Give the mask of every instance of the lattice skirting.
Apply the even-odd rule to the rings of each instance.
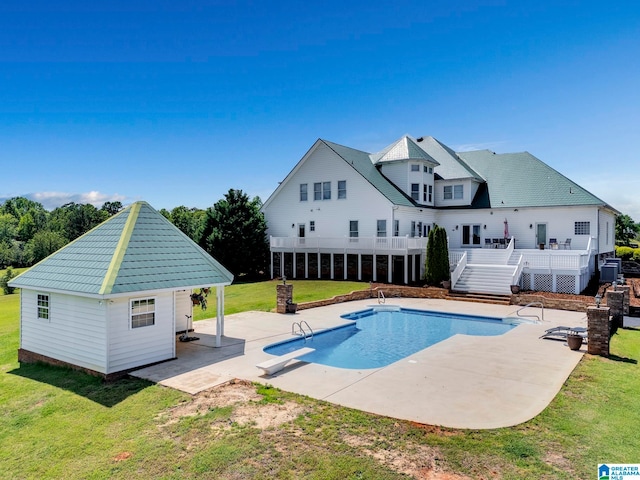
[[[580,292],[584,288],[581,284],[585,283],[584,279],[579,276],[560,274],[556,275],[547,273],[541,274],[527,273],[523,273],[521,278],[520,285],[523,290],[534,290],[551,292],[572,294],[576,293],[576,286],[579,286]]]

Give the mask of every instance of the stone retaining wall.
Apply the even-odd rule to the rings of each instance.
[[[385,298],[431,298],[446,299],[449,292],[445,289],[433,287],[421,287],[395,286],[391,286],[378,287],[365,290],[355,291],[348,294],[340,295],[335,296],[329,299],[300,303],[297,304],[299,310],[301,310],[329,305],[351,301],[369,299],[378,299],[378,291],[382,291]]]

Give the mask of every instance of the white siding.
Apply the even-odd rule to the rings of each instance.
[[[607,253],[615,250],[615,216],[608,211],[600,210],[599,213],[599,242],[598,249],[599,253]],[[593,235],[595,235],[595,231],[594,229]]]
[[[187,316],[192,316],[192,303],[190,297],[191,292],[184,290],[174,292],[175,312],[175,332],[181,332],[186,331],[188,322]]]
[[[263,210],[268,224],[268,234],[277,237],[298,237],[298,225],[304,223],[306,237],[343,238],[349,236],[349,220],[359,221],[359,236],[376,236],[376,219],[387,219],[387,229],[390,235],[392,231],[392,215],[391,202],[381,194],[354,169],[327,147],[321,144],[310,155]],[[314,183],[331,181],[331,200],[314,200]],[[339,180],[347,180],[347,199],[338,199],[337,186]],[[308,201],[300,201],[299,191],[301,183],[306,183],[308,187]],[[315,232],[310,231],[310,221],[315,221]]]
[[[458,180],[440,180],[435,183],[435,205],[439,207],[465,206],[470,205],[477,190],[478,186],[476,182],[473,182],[469,179],[462,179]],[[444,199],[444,186],[455,186],[458,185],[463,185],[463,199]]]
[[[504,220],[508,222],[509,235],[516,237],[516,248],[523,249],[530,249],[537,248],[536,223],[545,223],[547,227],[547,243],[550,238],[556,238],[559,242],[563,242],[568,238],[572,238],[572,249],[586,249],[590,238],[596,236],[597,222],[597,207],[551,207],[549,208],[532,208],[477,210],[461,210],[439,211],[436,223],[446,228],[451,248],[462,248],[462,225],[470,225],[477,224],[481,225],[481,247],[485,238],[503,238],[504,232]],[[591,235],[574,235],[575,221],[589,221],[591,226]]]
[[[432,201],[424,200],[423,193],[423,185],[431,185],[433,188],[434,177],[433,173],[429,174],[424,172],[424,168],[430,165],[423,162],[406,160],[406,161],[387,163],[381,163],[381,172],[393,183],[404,192],[410,198],[412,193],[411,188],[411,184],[418,184],[419,186],[417,202],[424,205],[434,205],[434,196],[432,196]],[[411,165],[419,165],[419,171],[411,171]]]
[[[36,353],[106,374],[106,302],[75,296],[22,289],[21,294],[21,348]],[[49,295],[50,316],[49,321],[37,318],[37,297],[39,293]]]
[[[164,360],[174,358],[175,336],[173,292],[163,292],[156,294],[135,295],[129,298],[116,299],[109,302],[108,312],[109,320],[109,351],[108,374]],[[130,300],[151,297],[155,298],[155,324],[150,326],[131,329],[129,313]]]

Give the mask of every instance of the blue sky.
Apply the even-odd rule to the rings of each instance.
[[[528,151],[640,223],[640,167],[637,150],[640,131],[640,3],[633,1],[607,2],[571,1],[463,1],[321,2],[112,0],[108,2],[4,0],[0,5],[0,197],[29,196],[51,209],[68,201],[90,202],[146,200],[157,209],[183,206],[207,208],[232,187],[265,200],[318,137],[373,153],[406,134],[417,136],[432,135],[458,151],[486,147],[499,153]]]

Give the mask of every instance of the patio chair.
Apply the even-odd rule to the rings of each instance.
[[[549,248],[552,249],[558,249],[558,243],[556,238],[550,238],[549,241]]]
[[[583,337],[584,340],[587,340],[587,329],[583,327],[576,327],[558,326],[546,330],[544,334],[539,337],[541,339],[549,339],[566,341],[568,333],[577,334]]]
[[[491,248],[491,239],[489,238],[485,238],[484,245],[485,248]]]
[[[500,239],[498,238],[493,238],[492,240],[493,248],[498,248]]]
[[[564,249],[571,249],[571,238],[567,238],[565,242],[562,242],[558,245],[562,245]]]

